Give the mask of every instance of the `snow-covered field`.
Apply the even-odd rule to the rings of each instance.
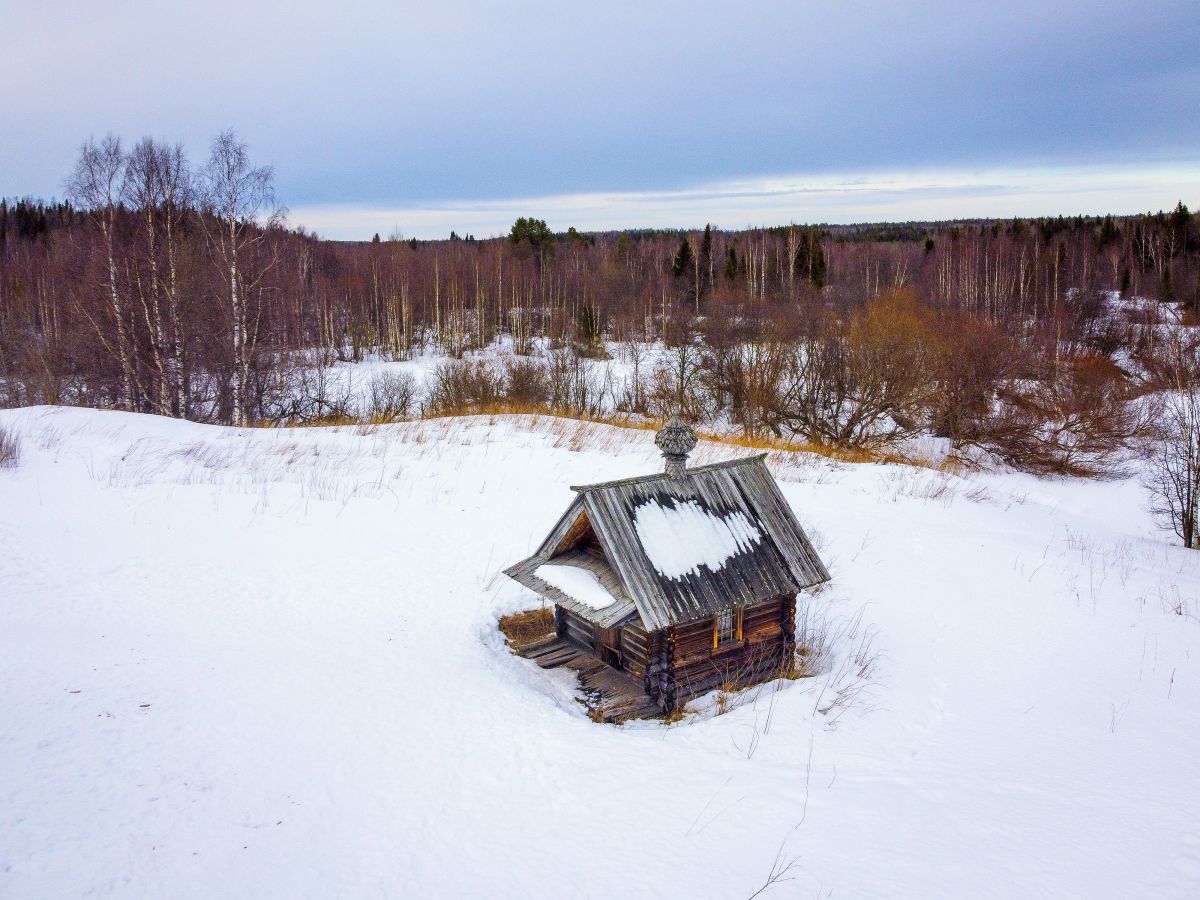
[[[1200,897],[1200,554],[1176,548],[1150,524],[1138,482],[1041,481],[1018,475],[950,476],[930,471],[773,454],[772,467],[831,570],[834,582],[807,604],[835,630],[857,616],[881,653],[872,684],[854,683],[849,638],[835,645],[831,672],[736,699],[722,716],[710,704],[677,724],[597,725],[584,716],[564,672],[544,672],[505,650],[495,617],[537,601],[497,571],[530,553],[571,499],[568,485],[644,473],[661,465],[650,433],[521,416],[416,422],[375,429],[237,430],[113,412],[39,408],[0,412],[0,424],[22,436],[21,464],[0,471],[0,897],[749,897],[776,868],[795,863],[763,897]],[[746,452],[704,443],[693,462]]]

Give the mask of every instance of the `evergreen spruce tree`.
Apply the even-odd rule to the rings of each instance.
[[[809,281],[810,263],[810,248],[809,233],[806,229],[798,244],[793,264],[794,270],[801,279]]]
[[[593,305],[585,303],[580,309],[577,320],[577,341],[582,351],[588,355],[594,354],[601,342],[602,326],[599,312]]]
[[[817,230],[813,229],[810,233],[811,247],[809,256],[810,260],[810,272],[809,279],[813,286],[819,290],[824,287],[827,270],[827,263]]]
[[[727,280],[733,283],[737,278],[739,265],[735,247],[731,245],[727,250],[725,260],[724,275]]]
[[[1173,250],[1177,253],[1182,253],[1194,248],[1194,242],[1191,237],[1191,215],[1187,207],[1180,201],[1170,215],[1168,221],[1174,239]]]
[[[692,273],[693,268],[695,261],[694,255],[689,241],[686,235],[682,238],[680,246],[674,257],[672,268],[672,273],[674,277],[678,278]]]
[[[827,271],[827,265],[821,244],[818,229],[811,228],[806,230],[797,250],[794,265],[797,272],[814,287],[818,289],[823,288]]]
[[[1106,215],[1102,223],[1097,240],[1097,246],[1098,250],[1102,250],[1110,244],[1118,240],[1119,234],[1111,215]]]
[[[515,245],[525,241],[536,251],[540,251],[549,247],[553,242],[554,236],[544,220],[534,218],[519,217],[514,223],[510,231],[509,239]]]

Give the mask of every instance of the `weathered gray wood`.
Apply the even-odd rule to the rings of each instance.
[[[554,601],[557,639],[567,645],[537,654],[538,664],[569,664],[591,681],[601,696],[610,677],[622,685],[641,684],[641,696],[669,714],[688,698],[720,684],[773,677],[788,666],[795,644],[796,593],[830,577],[766,466],[764,455],[687,470],[680,478],[659,474],[573,488],[579,493],[535,555],[505,570],[516,580]],[[759,539],[714,570],[704,567],[680,577],[668,577],[656,571],[640,542],[635,525],[638,509],[652,503],[669,509],[691,501],[719,518],[740,514],[758,531]],[[537,567],[551,561],[592,571],[614,598],[613,605],[596,612],[536,577]],[[740,606],[740,640],[713,647],[713,617]],[[611,649],[597,649],[597,629],[619,629],[621,635],[608,631]],[[627,670],[620,673],[595,657],[599,654]]]
[[[690,621],[739,605],[749,607],[773,597],[791,594],[827,580],[829,575],[760,456],[690,469],[683,478],[671,478],[661,474],[577,487],[578,496],[535,556],[506,570],[512,577],[605,628],[636,612],[639,620],[649,631]],[[679,578],[667,578],[655,570],[640,543],[634,525],[638,508],[650,502],[669,507],[692,501],[720,517],[740,513],[758,530],[761,539],[714,571],[704,568]],[[565,595],[533,577],[536,568],[560,550],[569,533],[582,549],[569,549],[554,559],[593,570],[613,595],[631,607],[616,606],[600,614],[589,613]],[[589,528],[599,546],[599,552],[582,539]]]
[[[560,636],[553,635],[524,646],[517,651],[519,655],[528,658],[534,658],[560,650],[567,644]]]

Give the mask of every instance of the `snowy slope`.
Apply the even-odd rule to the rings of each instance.
[[[786,495],[816,538],[834,581],[813,603],[835,624],[860,614],[882,654],[874,685],[848,709],[820,713],[837,689],[829,674],[760,693],[723,715],[695,715],[676,725],[597,726],[585,717],[563,672],[544,672],[505,651],[494,619],[536,601],[496,572],[530,552],[572,498],[567,486],[653,471],[659,464],[651,433],[516,417],[409,423],[377,429],[233,430],[113,412],[37,408],[0,412],[0,424],[23,435],[22,465],[0,474],[0,897],[747,897],[763,883],[777,857],[797,864],[765,897],[1197,897],[1200,888],[1200,555],[1175,548],[1150,526],[1137,482],[1040,481],[1010,474],[960,479],[923,470],[772,456]],[[697,462],[743,451],[703,444]]]

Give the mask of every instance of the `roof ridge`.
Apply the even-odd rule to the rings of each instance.
[[[673,476],[665,472],[658,472],[647,475],[638,476],[584,485],[571,485],[570,489],[578,493],[586,493],[601,489],[639,483],[647,483],[660,480],[678,480],[678,476]],[[749,456],[712,463],[687,469],[684,474],[684,478],[714,470],[730,468],[749,463],[763,460],[769,455],[765,452]]]

